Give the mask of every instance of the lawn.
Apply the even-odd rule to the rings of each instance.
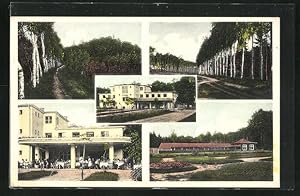
[[[219,79],[220,81],[216,83],[221,84],[230,83],[232,84],[244,86],[249,88],[241,90],[244,93],[255,96],[255,98],[259,99],[263,99],[272,98],[272,81],[266,81],[247,79],[243,79],[243,80],[235,78],[229,78],[218,76],[208,76],[212,78]],[[224,93],[221,91],[210,86],[206,84],[201,84],[198,88],[198,98],[214,98],[218,99],[222,98],[223,99],[244,98],[250,98],[245,96],[242,97],[229,95]],[[231,87],[231,89],[236,89],[233,87]]]
[[[25,84],[24,88],[25,96],[26,99],[53,99],[54,97],[53,92],[52,94],[53,79],[53,75],[54,75],[56,70],[54,69],[52,69],[45,73],[44,73],[43,77],[40,79],[40,83],[34,88],[28,84]]]
[[[157,163],[161,161],[162,159],[162,158],[154,156],[150,156],[150,163]]]
[[[23,173],[19,173],[18,176],[18,180],[33,180],[41,178],[47,176],[53,175],[57,174],[57,171],[30,171],[30,172]],[[52,174],[50,173],[52,172]]]
[[[62,84],[66,98],[79,99],[90,99],[94,98],[94,89],[93,78],[90,78],[83,75],[74,74],[70,73],[67,69],[63,68],[58,72],[58,77],[60,81]]]
[[[191,171],[196,169],[198,168],[194,166],[190,163],[184,162],[160,162],[158,163],[151,163],[150,166],[150,172],[153,173],[169,173],[178,172]]]
[[[186,118],[183,119],[178,122],[196,122],[196,113],[195,113],[191,115]]]
[[[224,159],[218,159],[213,157],[203,156],[176,156],[174,159],[177,161],[181,161],[190,163],[195,164],[220,164],[231,163],[242,162],[239,160],[226,158]]]
[[[273,179],[273,166],[272,162],[250,162],[246,163],[239,163],[227,165],[223,166],[221,169],[217,170],[208,170],[200,172],[197,172],[192,175],[190,179],[192,181],[272,181]]]
[[[83,180],[86,181],[118,181],[119,177],[118,174],[110,172],[105,171],[103,172],[97,172],[92,174]]]
[[[110,122],[119,123],[132,121],[142,119],[165,114],[170,113],[173,111],[165,110],[147,110],[149,111],[136,112],[132,113],[128,113],[115,115],[103,117],[97,117],[97,122]]]

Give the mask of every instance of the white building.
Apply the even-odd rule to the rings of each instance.
[[[148,109],[157,108],[170,109],[174,108],[177,96],[176,92],[170,91],[164,91],[152,92],[150,85],[130,84],[120,84],[109,87],[111,93],[99,93],[99,107],[102,108],[128,109]]]
[[[41,159],[62,159],[71,161],[71,168],[75,168],[75,164],[78,160],[80,156],[83,156],[83,146],[85,145],[86,150],[85,155],[98,158],[104,153],[104,146],[108,147],[109,160],[119,159],[123,159],[123,152],[122,148],[124,144],[131,142],[129,137],[124,136],[124,131],[127,126],[121,126],[91,127],[69,127],[67,118],[55,111],[51,112],[47,112],[43,109],[30,104],[19,105],[19,140],[18,138],[19,146],[19,161],[24,160],[31,161]]]

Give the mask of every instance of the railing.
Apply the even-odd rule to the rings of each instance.
[[[32,138],[32,137],[23,138],[19,138],[19,143],[23,144],[40,143],[88,143],[95,143],[100,142],[98,143],[112,142],[116,142],[127,143],[131,142],[131,141],[130,137],[126,137],[123,136],[119,137],[72,137],[50,138],[42,137],[36,138],[37,137]]]

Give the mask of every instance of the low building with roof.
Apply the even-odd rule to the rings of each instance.
[[[253,142],[249,141],[243,138],[233,143],[161,143],[158,148],[158,152],[189,152],[208,151],[252,151],[256,150],[256,146],[257,142]]]

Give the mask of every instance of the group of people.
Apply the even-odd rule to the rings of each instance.
[[[26,159],[22,159],[22,160],[18,162],[18,168],[22,168],[26,169],[31,168],[42,168],[40,169],[48,168],[52,168],[53,166],[53,162],[49,161],[49,159],[43,159],[45,160],[40,159],[32,160],[34,161],[29,161]]]

